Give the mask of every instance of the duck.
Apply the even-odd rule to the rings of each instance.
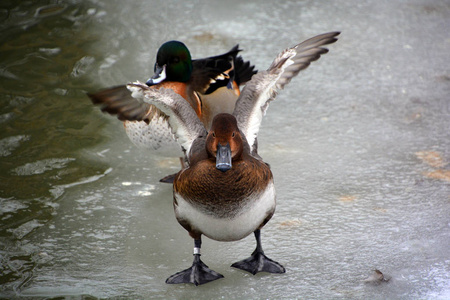
[[[276,206],[276,196],[274,180],[270,167],[257,153],[257,137],[261,123],[269,104],[293,77],[315,60],[328,51],[323,45],[334,43],[339,32],[330,32],[312,38],[285,50],[278,54],[268,69],[255,74],[242,90],[232,113],[219,113],[213,118],[210,128],[206,128],[197,115],[194,109],[176,92],[170,89],[153,89],[146,84],[139,82],[129,83],[127,87],[137,101],[153,105],[168,116],[168,124],[177,141],[186,153],[187,165],[176,174],[173,183],[173,206],[177,221],[187,231],[194,241],[193,261],[190,267],[167,277],[166,284],[188,284],[201,285],[223,278],[223,275],[209,268],[201,259],[202,235],[217,241],[228,242],[240,240],[253,233],[256,241],[256,248],[249,257],[232,264],[232,267],[254,274],[261,272],[281,274],[286,272],[286,267],[265,255],[261,241],[261,231],[274,214]]]
[[[248,81],[257,72],[256,68],[237,54],[241,51],[238,44],[229,51],[220,55],[193,60],[189,50],[185,44],[179,41],[173,40],[161,45],[158,50],[154,67],[154,75],[145,83],[153,88],[168,88],[174,90],[188,102],[196,113],[198,118],[209,128],[213,117],[220,112],[232,112],[240,92],[240,86]],[[101,106],[101,110],[112,115],[117,115],[118,119],[124,122],[125,131],[132,142],[139,147],[149,149],[167,156],[177,156],[181,154],[179,146],[174,140],[167,123],[167,117],[152,105],[139,106],[128,90],[125,85],[111,87],[94,93],[88,93],[89,97],[94,104]]]
[[[225,112],[230,113],[234,110],[235,104],[240,94],[240,88],[248,82],[257,72],[254,66],[237,54],[241,51],[237,45],[225,54],[196,60],[192,60],[188,48],[180,41],[169,41],[160,46],[154,68],[154,75],[145,83],[154,88],[168,88],[172,89],[182,96],[194,109],[198,117],[202,121],[206,128],[210,127],[212,119],[216,114]],[[130,140],[138,147],[152,150],[152,154],[174,157],[181,156],[180,160],[184,165],[184,149],[181,149],[174,139],[167,121],[167,116],[154,106],[150,104],[140,102],[133,98],[125,85],[121,85],[102,90],[98,92],[87,94],[93,103],[100,106],[101,110],[112,115],[117,115],[118,119],[124,122],[125,130]],[[174,174],[161,178],[160,182],[173,183]],[[334,43],[323,38],[322,42]],[[310,63],[303,65],[304,70]]]

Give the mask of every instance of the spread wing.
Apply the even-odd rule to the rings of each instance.
[[[246,137],[253,153],[256,148],[256,139],[262,119],[268,107],[270,101],[274,99],[277,94],[277,91],[283,89],[286,84],[302,70],[306,69],[312,62],[319,59],[321,55],[327,53],[328,49],[321,47],[336,42],[337,40],[336,36],[340,34],[339,32],[331,32],[316,36],[281,52],[275,59],[267,71],[257,72],[246,85],[237,101],[233,114],[236,118],[238,122],[238,126]]]
[[[148,124],[154,117],[167,117],[161,111],[154,106],[148,103],[140,101],[132,97],[131,93],[125,85],[109,88],[95,93],[88,93],[88,95],[93,103],[93,104],[100,105],[102,111],[113,115],[117,115],[117,118],[122,121],[144,121]]]
[[[171,129],[182,149],[188,153],[195,139],[201,136],[205,136],[207,132],[203,125],[190,105],[186,100],[172,90],[163,88],[157,89],[150,88],[145,84],[138,81],[133,83],[128,84],[127,88],[132,92],[131,96],[140,102],[154,105],[158,109],[163,113],[168,116],[167,120]]]

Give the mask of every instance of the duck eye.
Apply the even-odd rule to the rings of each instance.
[[[172,63],[176,64],[177,63],[181,60],[180,59],[179,57],[173,57],[172,59]]]
[[[213,131],[212,135],[215,139],[216,136],[215,133]]]
[[[233,132],[232,135],[233,139],[235,136],[235,132]]]

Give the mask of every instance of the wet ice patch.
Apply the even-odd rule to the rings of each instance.
[[[83,178],[80,180],[72,183],[61,185],[54,185],[50,191],[54,198],[55,199],[59,198],[64,192],[66,188],[68,188],[79,185],[89,183],[96,181],[105,176],[112,171],[112,168],[108,168],[105,172],[99,175],[96,175],[85,178]]]
[[[76,78],[82,76],[92,69],[92,65],[95,61],[95,58],[88,56],[86,56],[82,58],[77,62],[76,62],[71,73],[71,76]]]
[[[28,206],[19,201],[10,199],[2,198],[0,198],[0,215],[3,214],[13,212],[15,212],[19,210],[27,208]]]
[[[57,4],[53,4],[44,6],[38,8],[35,13],[35,17],[47,17],[60,14],[61,13],[67,8],[67,5]]]
[[[24,135],[16,135],[18,136],[13,136],[5,138],[1,140],[0,141],[0,157],[4,157],[9,155],[18,147],[19,147],[22,142],[29,140],[30,136]]]
[[[151,185],[147,185],[149,186],[144,187],[144,189],[140,191],[138,191],[138,196],[149,196],[153,194],[153,192],[150,192],[155,189],[155,186]]]
[[[0,77],[2,77],[10,79],[16,80],[20,79],[16,75],[9,71],[5,68],[0,68]]]
[[[95,193],[94,195],[88,196],[80,199],[74,200],[77,202],[81,204],[82,205],[84,205],[88,203],[95,203],[101,199],[102,197],[103,196],[99,193]]]
[[[85,215],[89,215],[93,214],[94,211],[104,210],[105,206],[97,204],[102,200],[102,194],[98,193],[95,193],[95,194],[88,196],[75,200],[75,201],[79,203],[78,207],[76,207],[76,210],[80,210],[83,211]]]
[[[1,114],[0,117],[0,123],[4,123],[10,120],[14,117],[14,113],[12,112],[8,112],[10,113]],[[0,71],[0,77],[1,75],[1,69]]]
[[[53,56],[59,54],[61,52],[61,48],[57,47],[53,48],[39,48],[39,50],[40,52],[49,56]]]
[[[137,185],[141,185],[141,182],[122,182],[122,185],[125,186]]]
[[[11,171],[14,175],[25,176],[40,174],[51,170],[64,168],[70,162],[75,160],[75,158],[53,158],[47,159],[37,161],[32,163],[28,163],[22,166],[16,168]]]
[[[20,240],[31,232],[35,229],[44,225],[42,224],[36,220],[32,220],[14,229],[12,229],[6,230],[12,233],[16,238]]]
[[[56,88],[53,90],[56,95],[62,96],[66,96],[68,92],[68,91],[69,90],[60,88]]]
[[[98,230],[97,229],[94,233],[90,233],[85,236],[90,237],[92,237],[96,239],[101,240],[111,239],[114,235],[106,233],[102,231]]]
[[[97,151],[97,155],[101,157],[105,157],[105,155],[103,155],[111,150],[109,148],[98,152]]]

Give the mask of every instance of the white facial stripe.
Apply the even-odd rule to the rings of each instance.
[[[161,73],[159,74],[158,78],[152,79],[151,79],[154,84],[157,84],[161,82],[166,79],[166,65],[164,65],[162,69],[163,69]]]

